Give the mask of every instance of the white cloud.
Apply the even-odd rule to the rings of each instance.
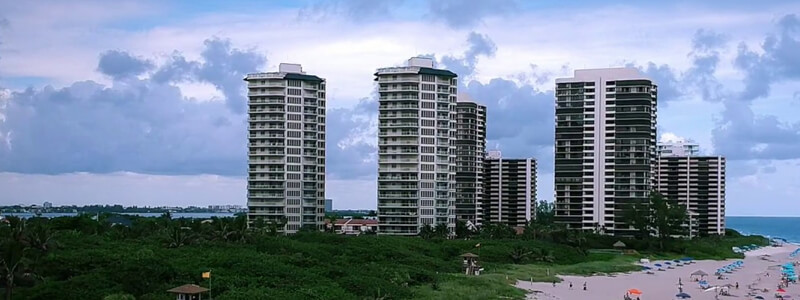
[[[182,95],[188,99],[196,101],[223,101],[226,97],[215,86],[210,83],[204,82],[183,82],[175,84],[180,90]]]
[[[676,135],[676,134],[669,132],[664,132],[666,133],[662,133],[660,138],[659,141],[661,143],[682,142],[686,142],[688,140],[687,139]]]

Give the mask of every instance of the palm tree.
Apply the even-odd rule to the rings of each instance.
[[[422,225],[419,230],[419,231],[418,235],[424,239],[429,239],[435,235],[436,234],[432,226],[428,225]]]
[[[555,261],[555,257],[552,251],[551,250],[547,250],[540,248],[536,248],[532,253],[533,256],[536,261],[547,263],[551,263]]]
[[[533,252],[529,251],[523,247],[518,245],[512,248],[512,250],[509,255],[511,259],[514,264],[518,264],[522,262],[522,261],[533,253]]]
[[[192,234],[180,226],[171,226],[166,229],[168,237],[168,248],[178,248],[184,246],[188,244],[192,241]]]
[[[22,242],[13,240],[4,240],[0,246],[2,253],[0,256],[0,271],[5,281],[6,289],[6,300],[12,300],[12,291],[14,286],[15,276],[18,271],[22,269],[22,266],[25,262],[25,253],[27,249],[25,245]]]

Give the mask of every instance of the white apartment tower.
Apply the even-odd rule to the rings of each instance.
[[[726,163],[725,157],[719,156],[699,156],[699,146],[687,147],[687,145],[697,145],[684,143],[666,143],[659,145],[660,152],[658,160],[656,182],[656,190],[669,200],[684,205],[691,215],[689,227],[692,233],[696,232],[701,235],[725,235],[725,185]],[[662,151],[668,149],[672,151]]]
[[[248,89],[248,205],[250,222],[260,218],[267,222],[283,224],[284,233],[294,233],[304,226],[322,230],[325,207],[325,79],[304,73],[300,65],[281,63],[278,72],[248,74],[245,79]]]
[[[486,107],[475,102],[466,100],[471,99],[465,94],[459,94],[457,106],[457,120],[456,157],[457,168],[456,175],[456,219],[475,226],[481,226],[481,206],[484,185],[483,178],[484,159],[486,147]]]
[[[635,68],[599,69],[575,70],[574,77],[556,79],[555,174],[555,219],[571,228],[611,234],[624,234],[631,229],[623,222],[622,213],[630,203],[647,203],[649,195],[654,186],[656,159],[656,130],[657,86]]]
[[[415,57],[408,60],[407,66],[382,68],[375,73],[379,96],[379,143],[378,200],[379,234],[416,235],[422,225],[447,224],[452,233],[455,226],[456,148],[455,144],[456,134],[457,75],[447,70],[435,69],[433,59]]]
[[[658,143],[657,148],[658,155],[662,157],[667,156],[698,156],[700,153],[699,144],[691,141],[682,141],[678,141],[663,143]]]

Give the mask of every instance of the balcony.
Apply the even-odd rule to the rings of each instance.
[[[412,127],[416,128],[419,127],[418,123],[416,122],[400,122],[398,123],[380,123],[379,127],[392,127],[396,128],[401,127]]]
[[[418,177],[398,176],[379,176],[378,179],[380,181],[418,181]]]
[[[256,91],[250,90],[252,91],[248,91],[248,96],[284,96],[286,91],[282,90],[272,90],[260,91]]]

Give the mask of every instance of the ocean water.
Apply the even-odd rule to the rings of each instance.
[[[726,218],[726,224],[727,228],[735,229],[743,234],[754,234],[772,237],[778,237],[783,238],[792,243],[800,243],[800,217],[736,217],[730,216]]]

